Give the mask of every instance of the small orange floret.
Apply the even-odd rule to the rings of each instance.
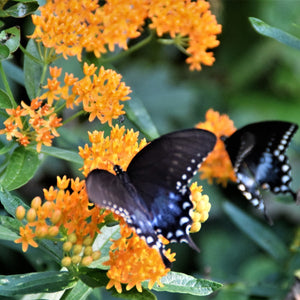
[[[217,183],[221,183],[225,187],[227,184],[228,180],[235,182],[236,178],[229,156],[225,148],[224,142],[221,139],[222,136],[229,136],[233,134],[236,130],[234,126],[233,121],[229,119],[228,115],[221,115],[217,112],[211,109],[206,112],[206,121],[198,123],[195,127],[208,130],[214,133],[217,137],[217,142],[213,150],[207,157],[207,158],[201,166],[200,169],[201,174],[200,179],[207,179],[209,183],[213,183],[213,179],[216,179]]]

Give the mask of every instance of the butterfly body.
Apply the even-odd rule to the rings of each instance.
[[[86,182],[87,190],[90,200],[100,206],[109,209],[122,216],[129,225],[134,228],[137,234],[144,239],[150,247],[156,247],[159,251],[166,266],[170,267],[170,263],[163,253],[164,247],[157,235],[161,235],[173,242],[187,242],[193,249],[198,249],[190,237],[189,232],[192,222],[190,211],[194,208],[190,198],[191,194],[187,183],[198,169],[200,164],[215,145],[216,137],[208,131],[197,129],[189,129],[166,134],[148,144],[133,158],[125,172],[118,166],[114,166],[115,175],[105,170],[94,169],[88,176]]]
[[[289,164],[288,159],[285,153],[294,133],[298,130],[298,125],[293,123],[280,121],[267,121],[249,124],[238,130],[229,137],[225,139],[225,145],[235,171],[237,178],[238,187],[246,198],[255,206],[265,211],[264,203],[259,190],[261,188],[270,190],[274,193],[290,193],[295,199],[296,193],[290,187],[291,178],[290,173],[291,168]]]

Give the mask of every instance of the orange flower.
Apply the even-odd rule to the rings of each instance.
[[[153,0],[107,0],[104,5],[99,6],[98,1],[86,0],[79,2],[75,0],[48,0],[46,4],[40,7],[40,15],[33,15],[32,19],[35,29],[31,37],[43,43],[45,47],[54,48],[57,54],[63,53],[63,57],[76,56],[80,62],[83,48],[88,52],[93,52],[97,58],[108,50],[113,52],[116,45],[120,48],[127,50],[127,40],[139,37],[147,19],[151,20],[150,28],[155,29],[160,37],[168,32],[173,40],[182,48],[186,48],[186,52],[191,56],[187,60],[191,70],[201,70],[201,64],[212,65],[214,61],[213,54],[207,50],[218,46],[219,42],[215,36],[221,32],[221,25],[217,24],[215,16],[209,10],[209,3],[203,0],[194,1],[190,0],[173,0],[169,1]]]
[[[15,240],[15,243],[22,243],[22,251],[25,252],[27,251],[29,245],[31,245],[33,247],[38,247],[38,245],[34,240],[35,234],[34,234],[29,226],[30,225],[25,225],[25,227],[20,227],[20,235],[21,237],[19,239]]]
[[[225,148],[224,142],[220,138],[223,136],[229,136],[235,132],[236,130],[233,123],[227,115],[221,115],[211,109],[206,112],[206,122],[201,122],[196,125],[197,128],[205,129],[210,131],[214,133],[217,137],[217,142],[215,147],[213,151],[209,154],[207,158],[201,166],[200,169],[201,174],[200,179],[208,179],[211,184],[214,178],[225,187],[228,180],[236,182],[236,177],[229,157],[227,152]]]
[[[89,172],[96,168],[104,169],[113,173],[113,165],[118,164],[125,170],[133,157],[139,151],[147,144],[145,139],[142,139],[138,144],[138,132],[134,132],[132,129],[125,132],[125,128],[123,125],[121,128],[117,125],[111,129],[110,137],[105,137],[103,132],[94,131],[93,133],[89,133],[89,139],[92,144],[89,148],[86,144],[84,148],[79,147],[79,154],[84,160],[83,173],[86,177]]]
[[[110,259],[103,264],[110,266],[110,268],[107,273],[110,280],[106,288],[110,289],[113,285],[120,294],[122,290],[121,284],[127,284],[126,290],[129,290],[135,286],[139,292],[142,292],[142,288],[141,283],[146,280],[150,280],[148,284],[149,289],[151,289],[156,281],[161,286],[160,278],[166,275],[171,269],[166,268],[158,251],[153,248],[149,248],[145,241],[138,236],[133,229],[127,226],[121,218],[118,218],[121,220],[120,227],[121,236],[117,241],[116,239],[111,247],[110,255]],[[174,261],[174,254],[170,254],[169,250],[164,253],[170,261]]]
[[[216,35],[221,33],[221,25],[217,24],[216,18],[209,10],[210,4],[203,0],[196,1],[186,0],[183,1],[173,0],[167,2],[159,0],[152,0],[150,8],[149,15],[152,21],[149,28],[155,28],[159,37],[168,32],[180,48],[185,48],[188,44],[186,51],[190,56],[186,60],[190,65],[190,70],[201,70],[201,63],[210,66],[213,64],[214,60],[212,52],[207,52],[207,50],[218,46],[220,42],[216,39]]]
[[[47,104],[42,105],[42,101],[37,99],[33,99],[30,106],[26,105],[22,100],[21,105],[14,109],[6,109],[6,112],[10,115],[8,119],[4,122],[5,129],[0,130],[0,134],[6,134],[6,139],[11,140],[14,136],[19,143],[25,147],[33,141],[37,141],[37,151],[40,152],[42,144],[49,146],[53,145],[52,144],[52,140],[54,137],[59,135],[55,129],[62,125],[60,121],[61,121],[54,112],[54,108],[52,108]],[[26,119],[30,126],[24,129],[23,123]]]

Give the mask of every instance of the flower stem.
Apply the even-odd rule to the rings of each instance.
[[[86,112],[83,110],[81,110],[79,111],[73,115],[63,122],[63,125],[67,124],[67,123],[80,116],[81,115],[82,115]]]
[[[120,52],[120,53],[114,56],[107,58],[100,59],[101,64],[110,63],[121,58],[125,57],[141,48],[150,42],[154,34],[153,31],[151,31],[149,36],[144,39],[138,43],[129,48],[128,50]]]
[[[7,78],[2,65],[1,60],[0,62],[0,72],[3,82],[4,86],[9,97],[12,105],[12,107],[16,107],[17,105],[17,103],[16,103],[12,92],[10,88],[9,84],[7,80]]]

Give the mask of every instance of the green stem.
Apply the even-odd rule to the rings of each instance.
[[[22,52],[26,55],[32,60],[38,64],[43,65],[43,62],[39,59],[34,56],[30,53],[21,45],[20,44],[20,48]]]
[[[12,107],[16,107],[17,105],[17,103],[16,103],[12,92],[10,88],[9,84],[7,80],[7,78],[2,65],[1,60],[0,62],[0,72],[3,82],[4,86],[9,97],[12,105]]]
[[[67,123],[80,116],[81,115],[82,115],[86,112],[83,110],[81,110],[79,111],[73,115],[63,122],[63,125],[67,124]]]
[[[150,42],[154,34],[152,30],[150,34],[148,37],[144,39],[140,42],[129,48],[128,50],[120,52],[120,53],[114,56],[104,59],[100,59],[101,64],[110,63],[121,58],[125,57],[141,48]]]

